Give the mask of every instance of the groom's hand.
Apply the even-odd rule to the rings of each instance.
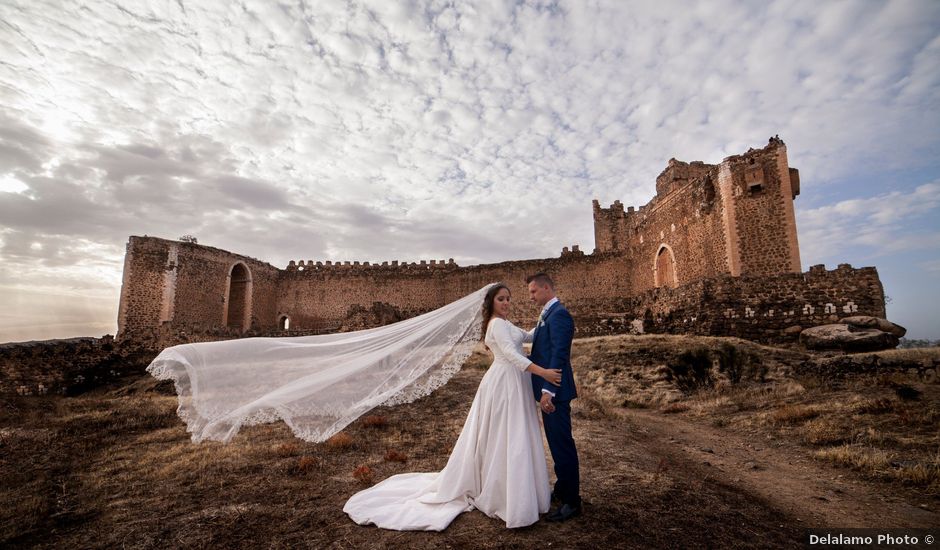
[[[552,397],[547,393],[543,393],[539,404],[542,411],[547,414],[551,414],[555,411],[555,407],[552,401]]]

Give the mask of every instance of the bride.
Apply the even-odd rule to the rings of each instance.
[[[494,361],[482,379],[459,437],[444,469],[438,473],[411,473],[395,475],[376,485],[352,495],[343,509],[358,524],[374,524],[382,528],[400,530],[444,530],[459,513],[477,508],[488,516],[501,518],[509,528],[528,526],[549,510],[550,492],[547,470],[536,406],[532,396],[531,375],[541,376],[556,386],[561,382],[561,371],[545,369],[530,362],[522,352],[522,344],[531,340],[532,335],[508,322],[512,294],[506,285],[499,283],[488,288],[483,301],[484,342],[493,353]]]
[[[509,528],[537,522],[539,513],[547,511],[550,497],[546,464],[530,377],[537,375],[556,385],[562,380],[560,371],[541,368],[522,355],[522,344],[532,336],[508,321],[511,297],[508,286],[497,282],[435,310],[391,325],[353,332],[286,338],[253,338],[184,344],[165,348],[146,369],[156,378],[173,381],[178,395],[178,413],[195,443],[210,440],[228,444],[243,426],[283,420],[296,436],[310,442],[324,441],[376,406],[408,403],[432,393],[456,373],[478,343],[480,333],[495,356],[493,364],[482,379],[465,424],[447,464],[441,472],[398,475],[351,497],[344,509],[356,522],[403,530],[442,530],[460,513],[474,508],[504,520]]]

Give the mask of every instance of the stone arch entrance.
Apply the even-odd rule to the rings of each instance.
[[[662,244],[657,252],[653,267],[654,283],[656,288],[665,287],[675,288],[678,284],[675,263],[675,257],[673,251],[669,245]]]
[[[289,316],[285,315],[280,315],[278,322],[278,327],[280,331],[285,331],[290,329],[290,321]]]
[[[241,261],[232,266],[229,273],[227,283],[226,304],[223,323],[230,328],[243,332],[250,328],[252,280],[248,267]]]

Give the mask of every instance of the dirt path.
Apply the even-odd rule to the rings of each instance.
[[[912,500],[912,495],[904,495],[858,478],[850,471],[833,468],[815,461],[807,455],[807,451],[781,441],[770,439],[759,440],[689,420],[679,416],[641,409],[621,409],[616,413],[632,425],[639,443],[646,445],[646,451],[698,471],[705,476],[739,488],[760,498],[796,519],[805,527],[929,527],[940,525],[940,512],[919,507],[927,500]]]

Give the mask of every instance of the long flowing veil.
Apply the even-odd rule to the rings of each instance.
[[[478,341],[482,317],[481,307],[488,286],[431,312],[386,326],[353,332],[301,337],[255,338],[178,345],[164,349],[146,369],[154,378],[174,380],[179,400],[178,412],[195,442],[206,440],[229,442],[241,426],[283,420],[297,437],[313,442],[324,441],[375,406],[406,403],[427,395],[448,381],[460,368]]]

